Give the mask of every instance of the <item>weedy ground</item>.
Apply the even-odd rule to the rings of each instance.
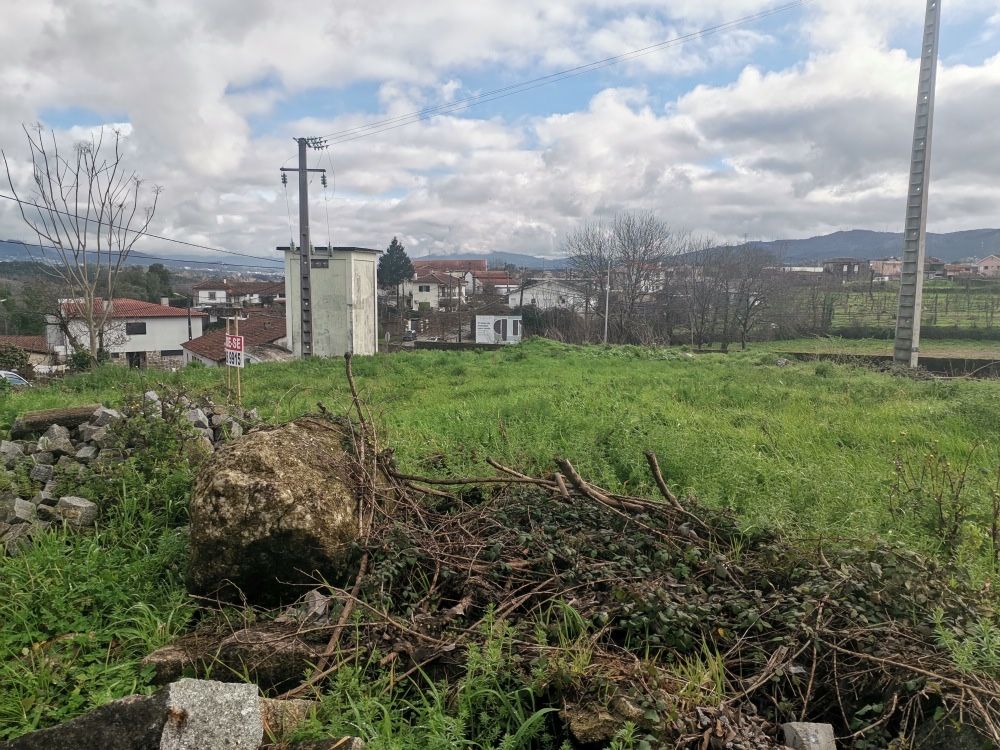
[[[988,528],[996,468],[1000,463],[1000,383],[994,381],[914,380],[826,362],[775,366],[775,354],[760,350],[723,357],[635,347],[571,347],[539,340],[496,352],[410,352],[357,360],[353,368],[363,395],[392,439],[401,471],[470,477],[488,472],[487,457],[536,475],[551,468],[553,455],[569,456],[587,479],[616,492],[655,496],[642,451],[655,450],[675,492],[696,494],[705,505],[733,510],[747,531],[777,527],[796,539],[865,544],[881,536],[919,550],[958,558],[981,581],[993,580],[995,556]],[[183,594],[184,546],[176,533],[191,477],[168,439],[160,450],[138,458],[97,490],[107,499],[101,532],[89,537],[52,532],[23,557],[0,560],[0,726],[0,739],[57,722],[115,697],[146,688],[149,676],[138,669],[138,659],[182,629],[193,611]],[[502,747],[504,730],[494,742],[470,738],[469,717],[487,710],[470,697],[463,715],[452,697],[425,692],[419,702],[356,682],[347,669],[328,698],[386,747]],[[9,425],[19,411],[91,402],[119,403],[125,394],[166,387],[227,398],[223,370],[191,367],[175,373],[132,372],[111,367],[6,397],[0,405],[0,420]],[[310,361],[249,367],[243,374],[244,405],[256,407],[266,420],[283,421],[315,409],[318,401],[334,412],[347,410],[349,399],[341,361]],[[901,462],[921,462],[929,453],[969,467],[960,540],[946,551],[928,506],[892,501]],[[500,654],[481,680],[470,684],[471,695],[497,696],[496,675],[504,673]],[[526,699],[504,709],[513,727],[542,722]],[[959,655],[971,645],[961,640],[953,645]]]
[[[632,347],[574,347],[534,339],[519,347],[487,352],[409,352],[356,360],[355,369],[361,392],[392,439],[401,469],[459,476],[483,474],[488,456],[534,474],[549,469],[556,454],[571,457],[581,472],[596,484],[618,491],[654,494],[642,452],[653,449],[661,458],[669,483],[682,493],[692,491],[706,505],[736,510],[748,525],[776,526],[799,534],[865,539],[877,534],[891,535],[923,549],[935,546],[918,519],[892,515],[887,502],[896,456],[918,456],[932,448],[956,463],[972,456],[968,491],[978,509],[985,513],[992,479],[984,474],[997,466],[1000,449],[1000,381],[944,380],[916,381],[829,362],[803,362],[777,368],[774,354],[758,350],[726,357]],[[115,403],[126,392],[167,385],[226,398],[223,370],[192,367],[175,373],[136,372],[111,367],[15,395],[0,404],[0,422],[9,424],[20,410],[93,402]],[[244,404],[258,409],[265,420],[283,421],[313,410],[320,401],[332,411],[347,411],[348,399],[341,360],[316,360],[246,368],[243,380]]]

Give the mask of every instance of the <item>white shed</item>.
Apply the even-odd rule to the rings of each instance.
[[[522,336],[522,316],[500,316],[476,315],[475,340],[477,344],[516,344],[521,342]]]

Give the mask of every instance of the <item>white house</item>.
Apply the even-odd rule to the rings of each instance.
[[[1000,256],[994,254],[976,261],[976,267],[979,275],[990,277],[1000,277]]]
[[[167,367],[183,365],[185,360],[182,344],[193,338],[201,337],[206,314],[199,311],[173,307],[127,298],[118,298],[113,301],[107,322],[100,334],[103,341],[102,348],[115,360],[126,362],[130,367]],[[82,315],[82,300],[62,300],[61,305],[62,323],[54,314],[46,317],[46,338],[50,348],[57,358],[67,359],[76,348],[89,346],[88,330]],[[103,311],[105,302],[98,299],[95,303]]]
[[[499,295],[508,294],[512,289],[520,287],[519,281],[508,271],[482,271],[480,272],[469,272],[466,278],[466,288],[469,293],[478,295],[486,293]]]
[[[284,302],[285,288],[283,281],[271,282],[231,282],[225,279],[213,279],[197,283],[192,288],[195,306],[202,307],[229,306],[227,307],[263,305],[272,302]]]
[[[514,289],[507,295],[507,306],[516,307],[523,305],[530,305],[542,310],[557,308],[565,308],[583,311],[588,305],[593,307],[597,297],[597,289],[589,290],[585,281],[546,278],[526,281],[522,289]]]
[[[414,279],[403,282],[402,287],[402,295],[411,311],[426,310],[451,309],[466,302],[466,288],[464,280],[460,277],[441,272],[431,272],[418,276]]]

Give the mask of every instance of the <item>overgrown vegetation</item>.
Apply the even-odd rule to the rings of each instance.
[[[0,344],[0,369],[14,371],[23,374],[31,374],[29,357],[28,353],[19,347],[11,344]]]
[[[914,381],[830,363],[819,372],[814,362],[775,368],[773,355],[762,353],[716,358],[642,347],[576,348],[535,340],[518,348],[486,353],[420,352],[355,361],[360,387],[391,435],[401,471],[455,477],[488,473],[487,456],[536,475],[550,469],[553,454],[573,456],[582,474],[613,492],[650,496],[656,492],[641,454],[648,448],[661,455],[670,485],[680,496],[692,491],[707,506],[734,511],[738,520],[727,554],[738,564],[750,564],[750,540],[764,538],[775,527],[811,555],[818,543],[853,549],[851,564],[868,571],[849,587],[864,602],[866,580],[904,586],[911,574],[905,561],[888,571],[884,551],[871,552],[880,535],[897,540],[896,544],[954,558],[972,574],[973,584],[992,581],[995,560],[989,520],[995,504],[995,455],[977,446],[992,446],[1000,429],[999,383],[979,381]],[[174,529],[183,522],[190,475],[180,442],[145,424],[149,447],[107,474],[67,488],[103,504],[101,530],[91,537],[49,532],[24,556],[0,561],[0,621],[16,623],[0,632],[0,738],[65,719],[91,706],[148,686],[137,659],[184,627],[193,611],[183,595],[184,544]],[[359,658],[339,672],[309,733],[361,733],[380,747],[559,747],[561,739],[545,709],[560,686],[602,673],[593,638],[611,625],[589,604],[566,600],[539,612],[537,631],[510,633],[502,615],[486,619],[471,664],[459,655],[450,675],[429,667],[413,672],[419,691]],[[608,600],[625,614],[613,623],[623,648],[645,644],[650,659],[672,648],[668,674],[687,705],[712,705],[724,687],[726,636],[748,625],[643,599],[616,601]],[[247,369],[243,397],[267,419],[286,420],[324,404],[332,411],[345,411],[349,402],[340,361],[309,361]],[[12,395],[0,405],[0,415],[8,423],[18,411],[92,401],[120,402],[122,393],[169,386],[221,394],[224,374],[209,367],[174,373],[137,373],[106,366],[52,386]],[[902,461],[932,449],[949,462],[969,461],[958,541],[947,546],[911,493],[905,507],[893,499],[893,441]],[[961,671],[995,674],[1000,640],[988,613],[974,621],[951,607],[937,577],[921,574],[940,613],[923,623]],[[520,545],[546,557],[559,569],[581,552],[557,532],[551,512],[530,522],[538,531]],[[625,578],[641,563],[634,543],[620,549],[594,542],[595,552],[620,556],[611,574]],[[426,578],[407,588],[386,587],[390,606],[417,613]],[[375,572],[390,582],[419,562],[404,555],[373,561]],[[672,559],[659,561],[651,545],[649,571],[664,563],[675,580],[686,580],[705,560],[687,562],[686,574]],[[849,719],[853,732],[881,718],[887,706],[862,707]],[[623,729],[616,746],[641,748],[646,736],[638,721]],[[537,649],[535,663],[511,661],[511,638]],[[777,628],[765,605],[732,614]],[[678,643],[680,615],[707,631]],[[653,700],[638,715],[676,710]]]
[[[978,445],[991,446],[1000,432],[1000,381],[909,380],[833,363],[818,376],[815,363],[803,362],[775,368],[776,355],[754,352],[721,357],[642,347],[575,347],[534,339],[521,346],[494,352],[416,352],[357,360],[354,365],[362,393],[393,437],[397,457],[403,470],[461,475],[482,474],[487,456],[536,474],[548,468],[552,455],[574,456],[581,472],[602,486],[646,494],[654,492],[642,456],[648,448],[662,457],[669,480],[681,493],[693,490],[706,505],[736,510],[747,526],[779,527],[802,536],[824,535],[861,540],[885,533],[919,549],[934,550],[923,526],[909,518],[894,518],[887,503],[895,450],[926,450],[935,439],[942,455],[957,461]],[[316,360],[247,368],[243,382],[244,401],[266,420],[284,421],[314,410],[318,401],[334,411],[344,411],[349,403],[339,361]],[[50,386],[15,394],[0,405],[0,423],[10,424],[18,411],[97,401],[117,402],[124,391],[143,391],[160,383],[224,396],[225,374],[220,368],[190,369],[176,373],[137,372],[111,366]],[[995,463],[988,450],[973,456],[973,483],[984,488]]]
[[[144,450],[135,450],[126,460],[80,476],[65,472],[59,479],[61,492],[87,497],[101,506],[102,518],[97,532],[88,535],[59,528],[37,536],[29,548],[17,557],[0,557],[0,702],[0,739],[13,737],[33,729],[54,724],[113,699],[148,689],[149,670],[141,670],[138,660],[182,631],[194,610],[183,589],[187,540],[176,528],[184,522],[192,471],[186,459],[185,435],[178,423],[136,418],[128,428],[150,438]],[[5,481],[30,485],[23,477],[3,472]]]

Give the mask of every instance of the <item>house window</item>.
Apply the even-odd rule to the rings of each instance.
[[[431,289],[429,285],[419,285],[418,288],[418,292],[425,293],[429,293]]]
[[[142,335],[146,335],[146,322],[142,321],[138,321],[136,322],[126,322],[125,331],[127,336]]]
[[[520,321],[516,319],[512,321],[512,335],[517,338],[520,334]]]
[[[179,349],[174,350],[160,350],[160,356],[165,357],[178,357],[183,355],[183,350]]]
[[[207,293],[209,301],[210,300],[216,300],[218,294],[214,291],[210,291]]]

